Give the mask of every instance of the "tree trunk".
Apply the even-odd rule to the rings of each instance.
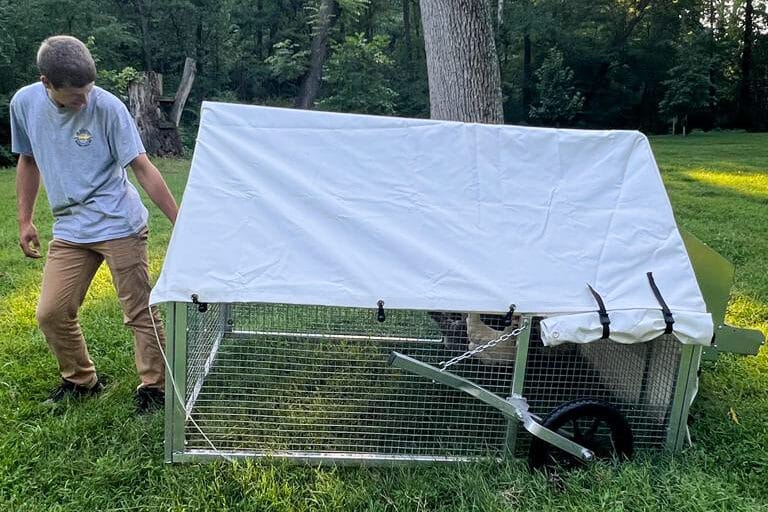
[[[718,109],[718,92],[715,86],[717,75],[716,61],[717,39],[715,31],[716,21],[714,2],[711,0],[709,2],[709,21],[710,25],[709,44],[709,57],[710,63],[708,69],[709,86],[708,89],[709,96],[708,101],[708,106],[713,125],[717,125]]]
[[[145,67],[145,71],[152,71],[153,69],[151,42],[149,31],[149,14],[144,3],[144,0],[133,0],[134,7],[136,12],[139,17],[141,34],[142,36],[142,46],[144,55]]]
[[[148,154],[158,156],[182,156],[183,148],[176,126],[171,122],[166,120],[161,111],[159,104],[162,93],[162,75],[149,71],[141,74],[140,78],[130,84],[128,90],[130,112],[135,120],[143,143]]]
[[[177,128],[179,125],[181,116],[186,102],[192,87],[196,74],[196,60],[186,57],[182,77],[179,87],[176,92],[173,105],[170,116],[170,120]]]
[[[365,12],[364,18],[365,30],[365,35],[366,39],[370,41],[373,37],[374,33],[374,23],[375,11],[376,7],[374,1],[375,0],[370,0]]]
[[[421,12],[427,60],[431,117],[435,119],[490,123],[503,123],[503,113],[500,74],[494,38],[492,18],[487,0],[420,0]]]
[[[411,0],[402,0],[403,16],[403,24],[404,40],[406,60],[409,70],[413,68],[413,53],[412,49],[413,47],[411,21]]]
[[[257,18],[259,21],[257,27],[257,43],[258,57],[260,62],[264,60],[267,54],[269,54],[269,50],[264,48],[264,29],[262,19],[262,13],[263,9],[262,0],[257,0],[256,5],[256,10]]]
[[[739,93],[738,121],[741,126],[748,129],[752,128],[751,102],[752,104],[751,89],[752,55],[754,27],[754,11],[753,0],[745,0],[745,7],[744,28],[741,61],[741,79]]]
[[[322,0],[318,12],[318,19],[311,48],[310,67],[302,82],[301,91],[295,102],[295,108],[308,109],[313,108],[319,92],[322,75],[322,70],[328,55],[328,39],[330,31],[337,18],[336,13],[337,8],[336,0]]]
[[[522,106],[524,119],[528,121],[530,117],[530,110],[532,99],[532,78],[533,74],[531,58],[531,43],[530,34],[526,31],[523,37],[523,63],[522,86]]]

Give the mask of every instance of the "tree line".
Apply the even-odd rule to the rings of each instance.
[[[0,165],[13,162],[9,149],[8,101],[17,88],[38,79],[34,63],[37,46],[49,34],[68,33],[88,42],[99,66],[98,84],[125,98],[127,85],[140,71],[162,72],[166,90],[173,91],[181,76],[186,56],[196,59],[198,72],[182,121],[182,133],[189,143],[193,138],[200,101],[213,100],[412,117],[429,117],[429,98],[424,33],[421,7],[416,0],[0,0]],[[507,123],[565,127],[638,129],[651,133],[700,129],[768,130],[768,0],[487,0],[493,19],[492,43],[495,47],[503,96],[503,119]]]

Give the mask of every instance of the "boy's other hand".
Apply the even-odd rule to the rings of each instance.
[[[39,241],[36,227],[30,223],[31,224],[20,226],[20,246],[26,257],[33,258],[41,258],[40,250],[40,243]]]

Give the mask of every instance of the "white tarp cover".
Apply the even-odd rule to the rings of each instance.
[[[257,302],[372,307],[382,298],[386,308],[488,312],[505,312],[513,302],[522,313],[582,313],[597,309],[587,282],[601,294],[608,309],[660,309],[645,275],[650,271],[672,312],[707,312],[647,139],[640,132],[561,130],[328,113],[205,102],[197,142],[181,210],[151,302],[190,301],[193,293],[203,302]],[[711,332],[711,316],[704,314],[698,329]]]
[[[582,313],[570,315],[558,315],[541,320],[541,336],[545,345],[554,346],[566,343],[588,343],[602,339],[603,328],[596,313]],[[666,325],[661,310],[643,309],[610,311],[610,340],[624,344],[636,343],[641,340],[652,340],[662,335],[665,331]],[[679,341],[685,344],[697,344],[708,345],[714,333],[710,314],[685,311],[676,311],[674,315],[673,333]]]

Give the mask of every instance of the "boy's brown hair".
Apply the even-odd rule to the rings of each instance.
[[[50,37],[44,40],[37,53],[37,64],[40,74],[46,77],[55,88],[68,87],[81,88],[96,80],[96,69],[94,60],[86,45],[76,38],[64,35]]]

